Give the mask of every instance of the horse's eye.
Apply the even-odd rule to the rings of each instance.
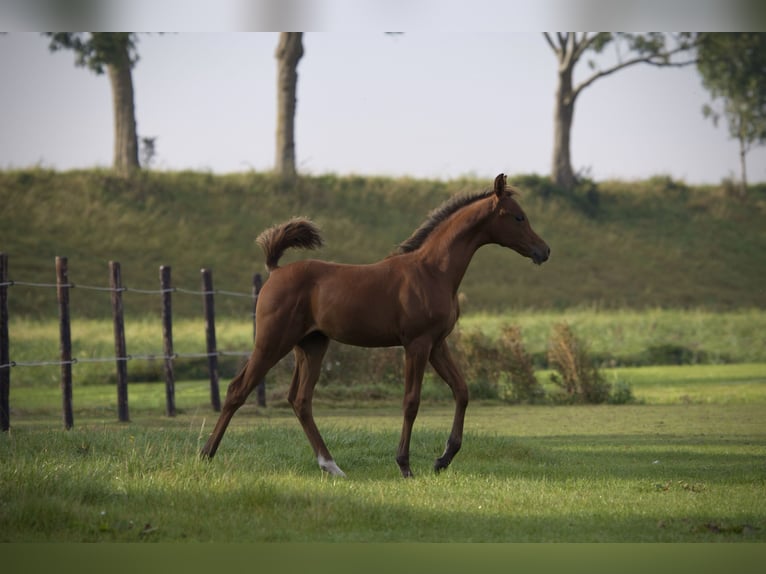
[[[515,218],[517,222],[522,222],[525,220],[525,216],[522,214],[518,215],[516,215]]]

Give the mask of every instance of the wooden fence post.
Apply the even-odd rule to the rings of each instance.
[[[118,416],[119,422],[129,422],[127,368],[127,357],[124,327],[124,316],[122,298],[121,266],[119,262],[109,261],[111,297],[114,328],[115,347],[117,378],[117,396]]]
[[[9,319],[7,303],[7,289],[9,281],[8,264],[8,256],[4,253],[0,253],[0,431],[7,432],[10,427],[10,409],[9,405],[10,375],[9,334]]]
[[[206,331],[207,354],[210,380],[211,396],[211,403],[214,411],[219,412],[221,407],[220,402],[219,382],[215,325],[214,298],[212,275],[212,271],[204,268],[201,271],[202,276],[203,308],[205,317]]]
[[[174,375],[173,362],[174,358],[172,328],[172,309],[171,296],[172,292],[171,281],[171,266],[160,266],[160,279],[162,294],[162,313],[164,364],[166,399],[166,415],[173,418],[176,414],[175,404]]]
[[[68,266],[66,257],[56,257],[57,295],[59,309],[60,339],[61,383],[63,420],[66,430],[73,428],[72,390],[72,373],[71,336],[69,302],[69,292],[70,286],[68,278]]]
[[[252,291],[253,295],[253,341],[255,341],[256,331],[256,310],[258,297],[262,286],[262,279],[260,273],[255,273],[253,277],[253,287]],[[257,405],[262,407],[266,407],[265,377],[256,385]]]

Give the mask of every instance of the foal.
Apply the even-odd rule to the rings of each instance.
[[[496,177],[492,190],[470,196],[453,198],[438,208],[391,256],[369,265],[347,265],[314,260],[299,261],[279,268],[278,261],[286,249],[296,247],[313,249],[323,244],[319,231],[309,220],[297,218],[264,231],[257,240],[265,252],[270,276],[259,296],[256,312],[256,339],[252,353],[244,369],[230,382],[220,416],[200,455],[213,458],[232,416],[267,372],[292,349],[295,356],[295,367],[288,398],[314,451],[320,468],[333,475],[346,476],[331,457],[312,415],[312,396],[330,340],[363,347],[402,346],[405,350],[405,388],[403,405],[404,421],[396,459],[403,477],[412,477],[409,454],[412,427],[418,411],[424,370],[428,361],[452,390],[456,406],[452,428],[443,453],[433,464],[436,471],[446,468],[461,447],[464,417],[468,401],[467,386],[450,353],[446,340],[459,317],[457,290],[474,253],[482,245],[495,243],[512,249],[539,265],[547,260],[551,249],[535,232],[507,185],[504,173]]]

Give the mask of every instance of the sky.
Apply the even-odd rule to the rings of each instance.
[[[540,32],[453,32],[423,30],[394,35],[366,29],[354,31],[307,32],[304,36],[305,55],[299,64],[295,146],[299,173],[377,175],[443,179],[471,176],[490,179],[498,173],[548,175],[551,164],[556,58]],[[222,173],[270,170],[274,165],[276,102],[276,33],[182,32],[169,34],[139,34],[138,47],[140,59],[133,71],[139,137],[156,137],[155,170],[193,170]],[[597,180],[667,176],[693,184],[715,184],[728,177],[739,178],[738,142],[730,139],[724,123],[717,127],[700,112],[709,97],[694,67],[666,69],[638,65],[597,81],[578,97],[572,136],[572,160],[575,170]],[[12,33],[0,35],[0,170],[37,166],[62,170],[110,166],[113,136],[110,86],[107,78],[75,66],[72,52],[49,53],[46,39],[38,33]],[[766,181],[766,146],[748,154],[749,182]],[[576,82],[590,72],[583,62],[574,75]]]

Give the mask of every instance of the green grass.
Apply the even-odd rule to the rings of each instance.
[[[648,404],[758,404],[766,401],[766,363],[754,364],[718,365],[674,366],[632,368],[617,368],[605,370],[607,381],[614,383],[622,382],[631,386],[638,401]]]
[[[162,384],[131,386],[131,423],[117,423],[113,397],[101,387],[85,386],[75,396],[75,429],[64,432],[57,418],[56,389],[26,388],[13,392],[12,430],[0,438],[0,505],[2,541],[423,542],[427,541],[710,542],[766,541],[766,501],[763,496],[766,437],[763,420],[766,386],[763,364],[619,369],[608,374],[630,380],[645,404],[622,406],[505,406],[481,401],[469,406],[463,447],[450,469],[436,477],[429,471],[448,434],[453,409],[442,400],[424,402],[413,435],[412,462],[416,480],[401,480],[393,458],[402,419],[395,398],[362,408],[324,403],[320,388],[315,416],[329,447],[350,478],[338,481],[320,473],[298,423],[283,402],[261,410],[248,403],[235,417],[213,462],[200,461],[196,455],[217,417],[208,406],[206,385],[197,382],[179,383],[179,415],[173,419],[162,416]],[[730,394],[732,383],[750,390]]]
[[[429,472],[432,458],[437,455],[449,427],[448,408],[423,409],[413,442],[413,465],[418,475],[412,482],[400,479],[393,457],[400,417],[391,410],[371,412],[319,412],[320,425],[340,464],[349,474],[349,480],[333,480],[320,474],[296,421],[291,416],[241,417],[226,436],[218,457],[211,464],[197,460],[196,453],[205,436],[200,415],[155,426],[146,424],[81,426],[70,432],[20,429],[3,438],[2,503],[5,541],[326,541],[499,541],[765,541],[762,458],[764,445],[761,407],[700,405],[679,407],[558,407],[479,407],[470,412],[464,448],[450,470],[436,477]]]

